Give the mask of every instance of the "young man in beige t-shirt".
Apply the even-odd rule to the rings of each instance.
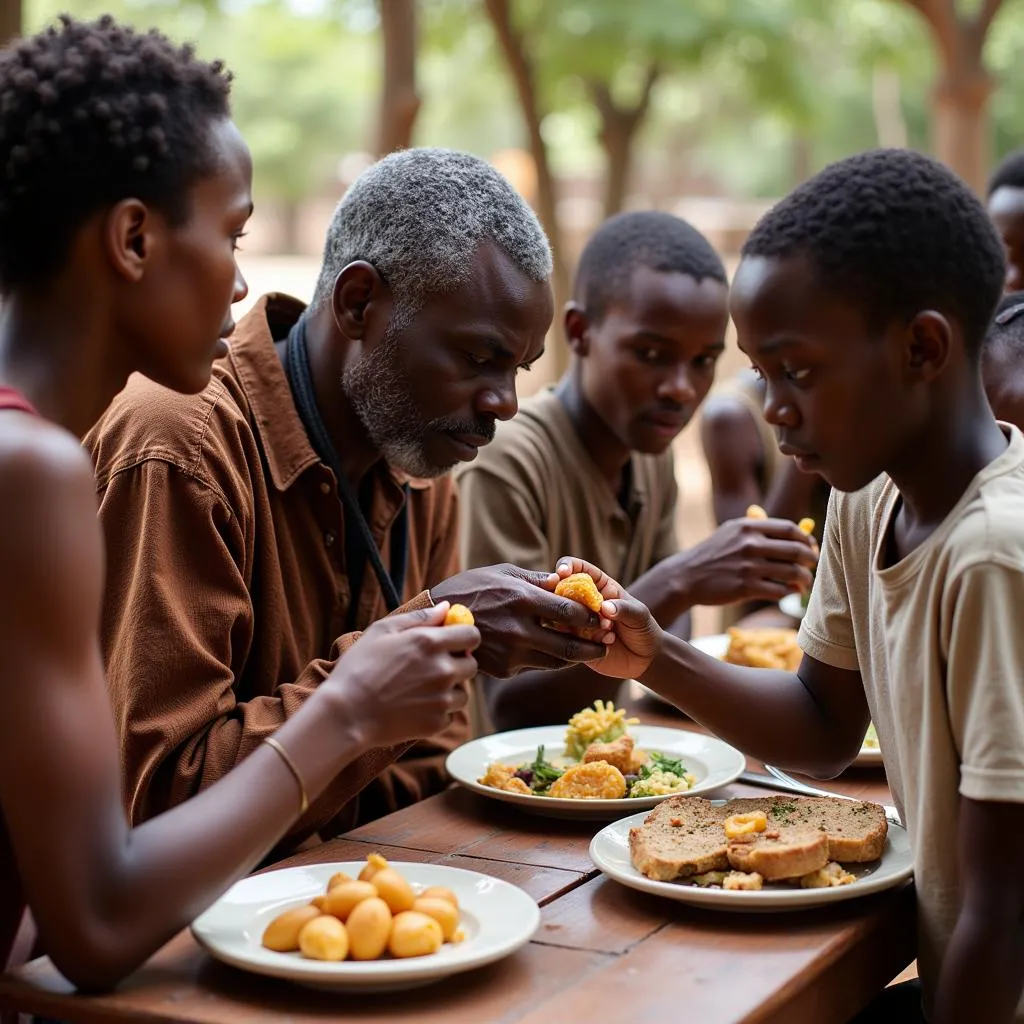
[[[564,326],[573,354],[572,366],[555,387],[526,400],[515,417],[499,426],[495,440],[459,471],[462,558],[466,568],[502,561],[544,572],[567,550],[605,567],[633,589],[665,627],[688,638],[690,607],[701,604],[718,605],[754,598],[773,601],[808,588],[818,551],[792,520],[744,518],[744,511],[701,543],[681,552],[675,530],[677,492],[671,443],[693,418],[712,385],[728,322],[726,269],[708,241],[689,223],[661,211],[635,211],[609,218],[586,244],[577,269],[573,296],[564,313]],[[534,671],[479,686],[497,730],[560,722],[596,698],[614,699],[619,685],[578,666],[562,672]]]
[[[998,237],[976,197],[941,164],[908,151],[876,151],[851,158],[824,170],[771,210],[749,236],[733,286],[731,305],[741,346],[767,381],[765,416],[778,431],[781,449],[834,487],[815,587],[800,635],[805,655],[797,674],[736,668],[710,659],[658,629],[646,608],[607,581],[605,613],[618,624],[610,654],[597,670],[640,678],[726,740],[765,761],[826,778],[843,770],[855,757],[870,715],[877,726],[890,784],[914,851],[920,934],[919,963],[923,1002],[913,984],[887,989],[857,1021],[1006,1024],[1024,1020],[1024,875],[1019,866],[1024,837],[1024,438],[1016,428],[996,422],[982,386],[981,344],[1002,289],[1005,257]],[[851,1013],[872,994],[851,993]]]

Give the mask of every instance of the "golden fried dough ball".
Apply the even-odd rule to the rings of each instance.
[[[349,940],[345,925],[335,917],[321,914],[306,924],[301,930],[298,937],[299,948],[303,956],[310,959],[335,962],[344,960],[349,951]]]
[[[390,953],[397,958],[405,958],[427,955],[438,952],[443,943],[443,934],[441,926],[435,919],[419,912],[409,910],[398,914],[393,920],[388,946]]]
[[[748,507],[745,514],[746,518],[757,519],[768,519],[767,512],[760,506],[755,504]]]
[[[413,911],[425,914],[435,920],[440,924],[445,941],[450,941],[458,928],[459,920],[459,912],[455,906],[447,900],[437,897],[420,896],[415,901],[412,907]]]
[[[799,530],[808,535],[812,534],[816,526],[814,519],[808,517],[804,517],[799,521],[798,526]]]
[[[568,598],[585,606],[595,613],[599,613],[603,602],[603,598],[589,573],[575,573],[560,581],[555,588],[556,595]]]
[[[350,956],[356,960],[371,960],[379,958],[386,949],[392,925],[392,914],[387,904],[379,897],[373,897],[358,904],[352,911],[346,923],[350,946]]]
[[[367,856],[367,863],[360,872],[358,878],[362,881],[372,881],[373,877],[381,870],[387,867],[388,863],[386,859],[378,853],[374,852]]]
[[[321,915],[318,909],[311,905],[304,905],[284,912],[273,919],[263,933],[262,944],[265,948],[279,952],[290,952],[299,949],[299,933],[305,925]]]
[[[461,625],[475,625],[475,620],[473,614],[469,608],[461,604],[452,604],[447,613],[444,622],[444,626]]]
[[[570,766],[562,776],[553,783],[549,790],[549,796],[557,798],[590,799],[622,799],[626,792],[626,783],[623,775],[618,769],[603,760]]]
[[[420,894],[420,898],[439,898],[448,901],[457,909],[459,908],[459,902],[457,897],[453,891],[445,887],[437,886],[433,886],[426,889]]]
[[[343,921],[346,920],[356,905],[362,901],[379,895],[377,888],[370,882],[357,880],[343,883],[332,888],[327,895],[325,908],[325,912]]]
[[[416,898],[416,894],[409,883],[398,871],[391,867],[387,867],[378,872],[374,877],[372,883],[393,914],[410,910]]]

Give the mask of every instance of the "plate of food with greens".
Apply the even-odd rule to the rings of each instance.
[[[686,730],[644,725],[610,702],[598,701],[572,716],[567,725],[527,728],[481,737],[459,747],[449,755],[446,765],[449,775],[462,785],[482,795],[546,816],[606,820],[653,807],[669,796],[701,795],[735,780],[745,768],[745,759],[739,751],[713,736]]]

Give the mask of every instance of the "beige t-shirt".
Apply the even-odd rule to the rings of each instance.
[[[516,417],[499,425],[495,440],[459,471],[462,565],[467,568],[506,562],[539,571],[552,571],[559,556],[575,555],[593,562],[626,586],[663,559],[679,551],[674,527],[677,492],[671,449],[659,456],[632,455],[630,492],[624,507],[581,443],[566,410],[553,391],[546,390],[523,402]]]
[[[900,497],[894,482],[883,476],[856,494],[832,493],[822,552],[811,600],[800,631],[800,645],[809,656],[834,667],[860,671],[884,756],[888,779],[912,842],[919,913],[919,966],[927,1007],[934,996],[940,966],[958,914],[957,830],[960,795],[979,801],[1024,802],[1024,539],[1024,438],[1016,428],[1002,425],[1010,440],[1008,449],[975,477],[953,510],[927,541],[896,564],[883,569],[886,541]],[[1024,1003],[1016,1019],[1024,1020]]]

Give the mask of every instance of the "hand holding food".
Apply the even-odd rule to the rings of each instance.
[[[265,948],[280,953],[299,952],[308,959],[337,962],[348,958],[361,961],[380,959],[387,953],[398,959],[435,954],[445,942],[460,942],[464,938],[459,928],[459,906],[454,893],[442,887],[431,887],[417,894],[410,883],[378,853],[371,853],[357,881],[340,872],[329,879],[328,892],[308,905],[292,908],[275,917],[264,930],[262,943]]]
[[[665,571],[675,572],[690,604],[719,605],[751,600],[777,601],[788,593],[806,591],[813,583],[812,570],[817,565],[818,553],[815,541],[798,525],[788,520],[768,518],[759,506],[750,506],[745,517],[725,522],[705,541],[664,561]]]
[[[327,699],[339,701],[346,717],[359,724],[369,746],[392,746],[437,734],[449,726],[452,716],[465,705],[468,695],[463,683],[477,673],[476,663],[470,653],[480,644],[480,633],[470,624],[443,626],[450,609],[443,602],[438,607],[389,616],[372,624],[342,657],[319,689]]]
[[[469,608],[461,604],[451,604],[444,621],[444,626],[464,625],[473,626],[475,622],[474,616]]]
[[[611,621],[613,634],[605,638],[606,648],[602,659],[587,663],[594,672],[614,678],[638,678],[647,668],[660,649],[663,641],[663,632],[647,607],[629,594],[613,579],[600,569],[584,560],[566,555],[557,562],[557,574],[563,581],[575,574],[586,573],[592,578],[605,603],[602,607],[606,622]],[[664,565],[674,560],[666,559]]]
[[[529,571],[507,564],[469,570],[442,582],[430,590],[434,601],[446,600],[472,606],[474,618],[482,639],[475,656],[483,673],[498,678],[506,678],[525,669],[548,669],[603,658],[605,646],[590,634],[600,628],[600,618],[587,607],[553,594],[556,581],[553,574]]]

